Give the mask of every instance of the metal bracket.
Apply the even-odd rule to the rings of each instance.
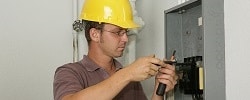
[[[79,32],[83,31],[84,27],[83,24],[83,20],[76,20],[75,22],[74,20],[73,26],[73,30],[77,31],[75,32]]]

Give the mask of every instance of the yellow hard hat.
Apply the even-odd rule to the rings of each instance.
[[[130,2],[127,0],[85,0],[85,2],[83,6],[80,18],[86,20],[100,22],[108,23],[113,24],[119,26],[123,28],[135,28],[139,26],[133,21],[133,17]]]

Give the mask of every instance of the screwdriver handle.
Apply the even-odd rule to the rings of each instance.
[[[157,95],[162,96],[164,95],[166,87],[167,87],[166,84],[161,83],[160,82],[156,92]]]

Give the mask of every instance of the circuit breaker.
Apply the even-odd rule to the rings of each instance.
[[[184,3],[176,6],[165,11],[164,10],[165,22],[165,35],[166,53],[166,57],[170,57],[172,52],[172,51],[176,50],[176,56],[177,64],[175,65],[179,76],[179,79],[174,91],[174,96],[175,100],[203,100],[204,80],[204,75],[203,71],[204,71],[203,67],[204,67],[203,63],[204,51],[204,38],[202,30],[203,28],[202,17],[202,13],[201,0],[191,0],[189,1]]]

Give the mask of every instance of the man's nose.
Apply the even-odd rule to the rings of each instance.
[[[122,35],[121,39],[123,42],[128,42],[128,35],[127,34],[123,34],[123,37]]]

